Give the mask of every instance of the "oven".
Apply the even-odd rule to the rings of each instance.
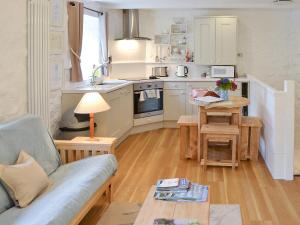
[[[156,81],[152,82],[148,82],[138,83],[134,84],[134,119],[136,119],[148,117],[152,116],[161,115],[163,114],[163,82],[159,81]]]

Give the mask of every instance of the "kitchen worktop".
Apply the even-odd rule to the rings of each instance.
[[[158,79],[135,80],[137,81],[119,80],[108,80],[104,81],[104,83],[100,85],[90,86],[89,82],[80,82],[71,84],[66,87],[62,90],[62,93],[66,94],[79,93],[94,92],[95,91],[101,93],[108,93],[119,89],[135,83],[154,82],[160,81],[167,82],[214,82],[218,80],[220,78],[209,78],[181,77],[183,78],[177,77],[162,77]],[[247,82],[250,80],[246,77],[241,77],[243,78],[236,78],[235,81],[238,82]]]

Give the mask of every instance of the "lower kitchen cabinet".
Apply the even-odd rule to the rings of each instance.
[[[106,101],[110,105],[111,109],[107,111],[95,114],[95,123],[98,125],[95,129],[95,136],[99,136],[114,137],[119,138],[123,136],[126,132],[132,128],[133,124],[133,89],[132,85],[126,87],[107,93],[101,94]],[[78,103],[83,95],[84,94],[67,94],[62,95],[62,112],[63,114],[69,111],[73,112]],[[73,137],[77,136],[75,132]]]
[[[132,86],[126,87],[103,95],[104,98],[110,106],[111,108],[109,111],[105,112],[105,117],[106,119],[102,122],[102,126],[105,126],[106,130],[106,136],[114,137],[119,138],[129,130],[133,125],[133,93]]]
[[[178,120],[180,116],[185,114],[186,100],[186,92],[187,91],[178,89],[176,90],[164,90],[164,120],[167,121],[171,121]]]

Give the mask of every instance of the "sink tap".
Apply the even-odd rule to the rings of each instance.
[[[104,64],[100,64],[102,65],[99,65],[97,68],[96,65],[93,65],[93,72],[90,78],[91,78],[90,81],[91,86],[94,86],[96,83],[96,74],[99,70],[100,72],[100,69],[104,68],[108,65]]]

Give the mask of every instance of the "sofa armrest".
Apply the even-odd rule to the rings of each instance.
[[[63,164],[68,163],[86,158],[92,156],[104,154],[114,154],[114,141],[110,143],[103,143],[100,141],[92,141],[94,142],[89,141],[67,140],[54,140],[54,142],[59,153]]]

